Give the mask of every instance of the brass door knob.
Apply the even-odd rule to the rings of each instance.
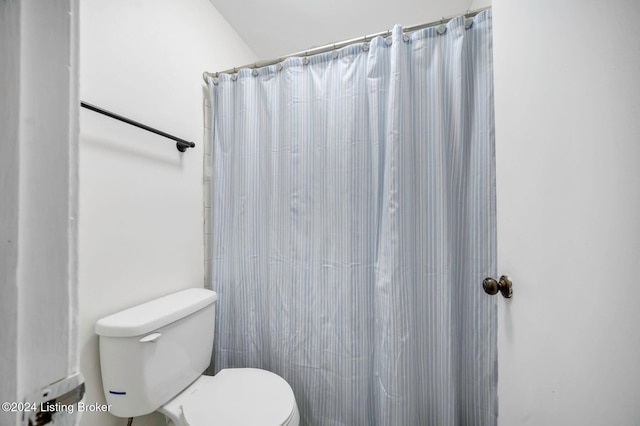
[[[508,276],[504,275],[500,277],[499,281],[489,277],[483,280],[483,288],[486,293],[490,295],[496,295],[499,290],[503,297],[507,298],[511,298],[513,294],[512,286],[512,282]]]

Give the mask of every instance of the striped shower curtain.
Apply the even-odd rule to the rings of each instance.
[[[259,367],[282,375],[293,388],[304,425],[434,425],[496,425],[497,409],[496,307],[494,299],[483,293],[481,283],[485,276],[495,276],[495,196],[491,13],[489,9],[467,21],[461,16],[444,25],[406,34],[397,26],[390,35],[307,58],[289,58],[280,64],[209,79],[213,118],[211,174],[211,288],[219,293],[214,356],[215,370],[232,367]]]

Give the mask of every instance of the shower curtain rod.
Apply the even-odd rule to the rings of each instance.
[[[195,142],[190,142],[167,133],[128,118],[103,109],[82,101],[81,102],[81,107],[82,107],[107,116],[145,130],[176,141],[176,148],[181,152],[185,152],[187,148],[195,148]]]
[[[329,44],[311,49],[290,54],[274,59],[256,62],[238,67],[231,68],[226,70],[213,73],[204,71],[203,76],[204,81],[208,84],[207,77],[216,77],[220,74],[233,74],[244,68],[258,68],[276,64],[281,62],[288,58],[295,57],[305,57],[338,49],[352,44],[369,41],[374,38],[379,36],[390,35],[391,29],[373,34],[343,41]],[[467,13],[444,17],[440,20],[416,25],[403,28],[403,32],[412,32],[427,28],[444,24],[459,16],[463,16],[466,18],[471,18],[484,11],[491,8],[491,6],[485,7],[465,12]]]

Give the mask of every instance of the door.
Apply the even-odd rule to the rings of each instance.
[[[640,142],[640,43],[640,3],[629,1],[616,2],[532,0],[518,1],[494,0],[494,64],[496,123],[498,256],[500,273],[508,273],[514,281],[514,299],[499,301],[498,332],[499,358],[499,425],[631,425],[640,423],[640,308],[640,288],[637,273],[640,256]]]

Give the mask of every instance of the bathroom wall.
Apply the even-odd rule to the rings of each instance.
[[[93,331],[95,321],[101,317],[153,298],[186,288],[203,286],[203,87],[202,72],[219,70],[256,60],[253,53],[207,0],[109,0],[82,0],[80,7],[81,54],[80,94],[82,100],[136,120],[196,143],[196,147],[180,154],[172,141],[86,110],[81,109],[80,162],[79,280],[80,284],[80,365],[86,381],[86,402],[104,402],[99,371],[98,341]],[[125,421],[107,414],[85,414],[81,424],[88,426],[122,425]],[[161,415],[152,415],[137,419],[135,425],[164,425]]]
[[[640,425],[640,321],[638,271],[640,256],[640,99],[640,3],[634,0],[601,1],[595,0],[519,0],[493,0],[498,222],[498,245],[499,273],[510,273],[514,282],[513,300],[499,300],[499,422],[500,426],[528,425]]]
[[[19,173],[20,167],[19,144],[15,143],[19,138],[20,127],[18,109],[14,107],[20,98],[20,7],[17,1],[0,2],[0,55],[3,59],[0,63],[0,138],[0,191],[3,200],[0,204],[0,290],[0,318],[4,325],[0,330],[0,378],[0,402],[19,400],[18,389],[18,259],[19,192],[20,188]],[[0,424],[16,424],[17,414],[0,411]]]
[[[20,402],[41,396],[40,390],[77,372],[76,330],[77,296],[76,277],[77,192],[78,187],[77,126],[77,84],[78,80],[77,45],[77,0],[49,2],[5,0],[0,3],[0,190],[0,353],[0,403]],[[1,410],[0,424],[4,426],[22,424],[22,412]]]
[[[470,5],[468,9],[470,10],[474,10],[482,8],[491,6],[492,4],[491,0],[473,0]]]

